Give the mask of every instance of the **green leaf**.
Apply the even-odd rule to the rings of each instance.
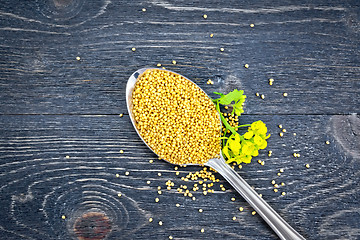
[[[235,89],[233,91],[225,95],[222,95],[219,101],[220,104],[224,105],[228,105],[232,103],[233,102],[237,103],[239,100],[243,99],[245,95],[243,95],[244,91],[243,90],[239,90]]]

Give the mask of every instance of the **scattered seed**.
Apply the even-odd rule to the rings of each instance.
[[[330,141],[327,141],[324,143],[329,144],[330,144]]]
[[[180,207],[180,204],[178,203],[177,202],[176,207]]]
[[[285,183],[283,182],[281,182],[281,186],[285,186]]]
[[[162,226],[163,224],[163,222],[161,221],[159,221],[159,225]]]
[[[203,209],[201,209],[197,210],[201,213],[203,212]]]
[[[225,49],[224,48],[220,48],[220,50],[222,53]]]
[[[120,150],[119,153],[121,153],[121,154],[125,152],[122,150]]]
[[[161,176],[163,174],[159,173],[158,172],[158,176]]]
[[[235,221],[236,220],[236,216],[235,216],[231,219]]]
[[[263,94],[261,94],[261,99],[265,99],[265,95]]]
[[[254,24],[250,24],[250,26],[252,29],[255,25]]]
[[[67,216],[63,215],[60,217],[64,220],[67,218],[65,217]]]
[[[274,192],[278,192],[278,189],[274,188],[276,189],[273,189]]]
[[[125,175],[128,176],[130,174],[127,170],[127,172],[125,172]]]
[[[279,172],[283,173],[284,171],[284,169],[280,169]]]
[[[172,64],[176,65],[174,64],[178,63],[174,60],[172,62]]]
[[[261,165],[264,166],[265,164],[264,160],[263,162],[262,160]]]
[[[258,194],[260,195],[258,196],[262,198],[263,195],[262,194]]]
[[[308,164],[305,165],[306,168],[310,168],[310,165]]]
[[[65,158],[68,159],[71,157],[67,155]]]
[[[252,215],[255,215],[256,213],[256,211],[252,211]]]
[[[260,95],[258,92],[254,94],[257,96],[258,98]]]
[[[249,68],[249,64],[245,64],[244,66],[245,68]]]
[[[274,184],[274,187],[277,188],[280,186],[278,184]]]
[[[203,16],[204,19],[207,19],[208,16],[205,14]]]
[[[285,133],[286,131],[286,129],[281,129],[283,130],[281,131]]]
[[[280,132],[279,135],[281,137],[283,137],[284,133],[283,135],[283,132]]]
[[[118,193],[118,197],[121,197],[123,195],[120,193]]]
[[[118,174],[116,174],[116,177],[120,177],[120,175]]]
[[[76,58],[77,61],[80,61],[81,59],[78,55]]]
[[[215,34],[210,34],[211,39],[214,35]]]
[[[204,233],[204,229],[203,227],[200,231],[203,233]]]
[[[173,238],[170,234],[169,239],[173,239]]]
[[[296,133],[293,133],[294,136],[296,136]]]
[[[282,175],[280,174],[282,173],[277,173],[278,176]]]
[[[134,53],[136,50],[136,48],[134,47],[131,49]]]
[[[161,63],[158,63],[157,66],[160,67],[162,66]]]
[[[150,184],[152,182],[148,180],[147,183],[148,184]]]
[[[284,127],[280,124],[280,125],[277,126],[280,128]]]
[[[243,207],[239,207],[239,211],[243,211],[244,210]]]
[[[275,180],[273,180],[270,182],[274,185],[275,184]]]
[[[235,201],[235,200],[234,196],[232,199],[231,197],[231,201]]]
[[[285,192],[280,193],[284,196],[285,194],[286,196],[286,192]]]
[[[145,12],[146,12],[146,8],[142,8],[142,11]]]
[[[288,96],[288,93],[284,92],[286,93],[283,93],[283,96],[286,97]]]
[[[161,189],[160,191],[159,189],[158,194],[161,195],[162,193]]]
[[[155,202],[159,202],[159,198],[155,198]]]

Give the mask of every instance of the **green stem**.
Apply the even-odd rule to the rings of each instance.
[[[218,103],[214,106],[216,106],[216,110],[219,112],[221,120],[225,126],[226,128],[226,129],[230,130],[233,134],[238,134],[235,129],[230,126],[230,124],[229,124],[221,113],[220,110],[219,103]]]

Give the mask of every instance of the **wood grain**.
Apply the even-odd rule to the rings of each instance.
[[[359,62],[360,6],[357,0],[337,1],[213,1],[163,1],[60,0],[38,1],[5,0],[0,2],[0,202],[1,209],[0,234],[2,239],[81,239],[80,232],[95,240],[107,234],[107,239],[167,239],[170,235],[177,239],[278,239],[272,231],[258,215],[252,216],[252,209],[221,177],[214,194],[203,195],[195,192],[196,201],[177,193],[176,188],[182,184],[191,184],[180,179],[189,172],[200,170],[195,167],[180,168],[180,175],[175,174],[174,166],[159,160],[142,143],[133,129],[127,114],[125,103],[125,87],[128,77],[137,69],[158,64],[189,77],[211,95],[213,91],[228,92],[235,88],[243,89],[248,97],[241,123],[248,123],[260,119],[266,122],[272,135],[267,150],[274,151],[270,158],[264,150],[252,163],[237,170],[286,220],[308,239],[360,239],[359,176],[359,146],[360,67]],[[79,218],[88,219],[90,215],[101,217],[102,225],[95,218],[85,223],[84,232],[79,231]],[[272,180],[285,183],[276,194],[273,190]],[[169,179],[176,184],[171,191],[164,189]],[[279,123],[288,131],[280,138]],[[266,161],[264,167],[255,162],[259,159]],[[268,78],[274,78],[274,85],[268,85]],[[207,79],[212,79],[215,85],[206,85]],[[258,98],[255,93],[264,94],[265,99]],[[219,184],[224,185],[227,190],[221,192]],[[158,185],[163,188],[162,194],[158,195]],[[293,157],[294,152],[302,154],[300,158]],[[99,228],[104,235],[94,235]],[[276,175],[282,167],[285,173]]]

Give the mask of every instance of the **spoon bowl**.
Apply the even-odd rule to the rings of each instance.
[[[245,180],[226,163],[220,151],[219,158],[213,158],[208,160],[204,165],[213,168],[225,178],[255,210],[268,224],[281,239],[286,240],[302,240],[306,239],[303,237],[288,224],[276,211],[257,194]],[[127,83],[126,90],[126,97],[127,107],[131,121],[136,131],[145,144],[157,155],[155,151],[146,143],[137,128],[133,112],[133,101],[132,94],[138,79],[144,72],[151,69],[155,70],[158,68],[143,68],[134,72],[130,77]],[[164,70],[177,75],[183,76],[172,71]],[[199,164],[190,163],[185,165],[201,165]],[[189,81],[193,82],[185,77],[183,77]],[[220,114],[219,116],[219,120],[221,124]],[[200,90],[200,87],[195,84]],[[157,69],[163,71],[163,69]],[[170,163],[170,161],[164,160]]]

